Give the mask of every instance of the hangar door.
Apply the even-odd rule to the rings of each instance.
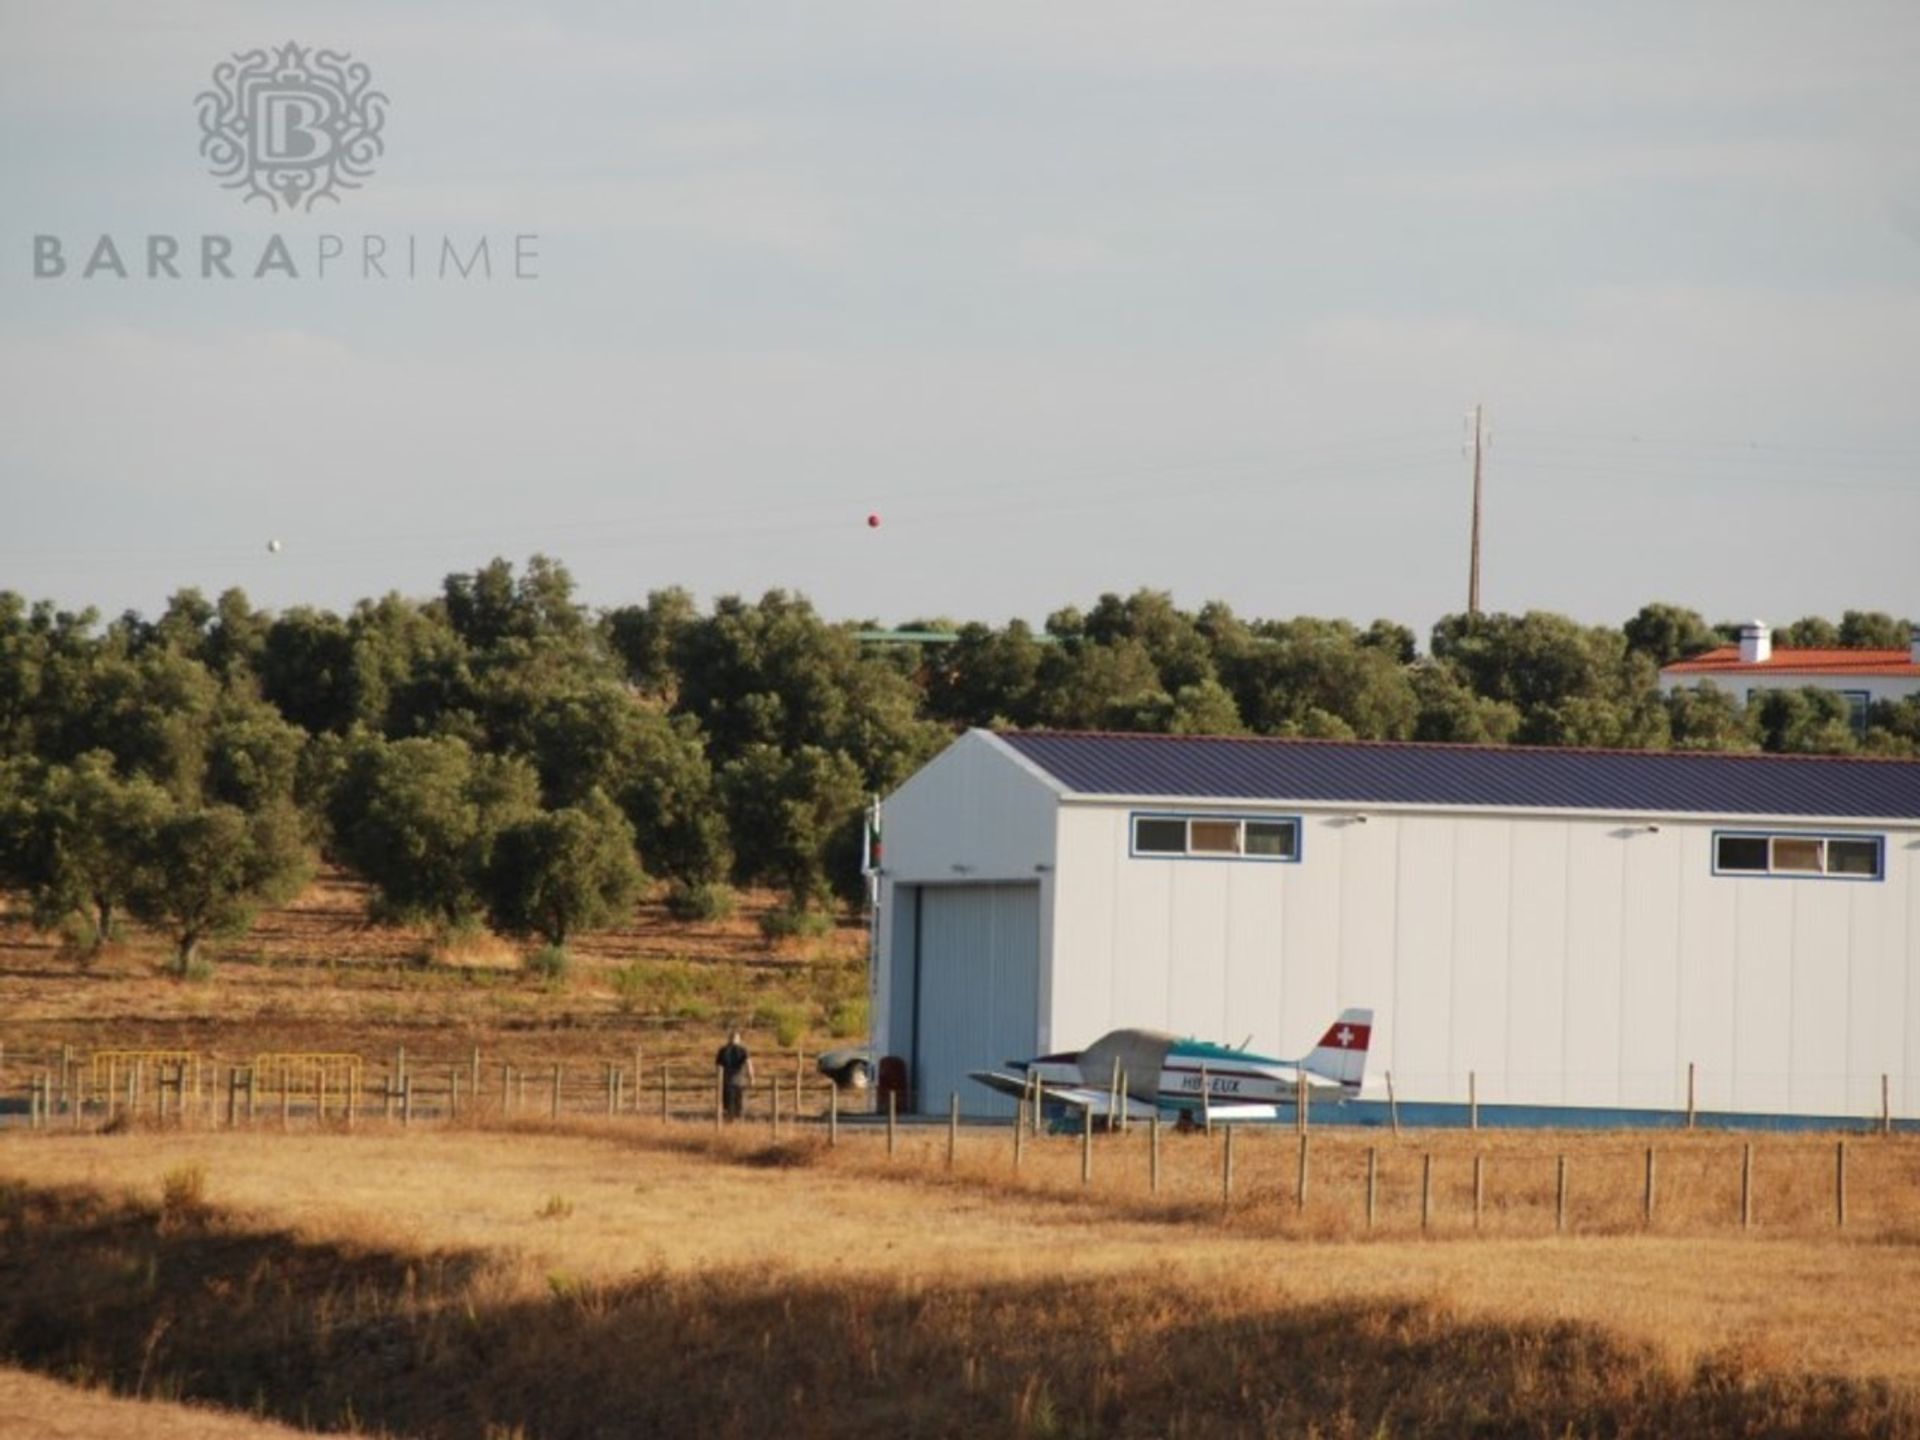
[[[969,1070],[1003,1067],[1005,1060],[1031,1057],[1036,1045],[1039,972],[1039,884],[929,886],[921,889],[917,911],[918,933],[913,1075],[920,1112],[945,1113],[951,1094],[957,1091],[966,1114],[1012,1115],[1015,1103],[967,1079]]]

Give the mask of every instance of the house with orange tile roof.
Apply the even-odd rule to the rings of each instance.
[[[1762,691],[1811,687],[1836,691],[1848,700],[1856,729],[1864,732],[1868,708],[1875,702],[1920,694],[1920,626],[1916,627],[1908,649],[1814,648],[1774,647],[1769,625],[1755,620],[1742,627],[1739,644],[1720,647],[1662,667],[1658,675],[1663,693],[1705,683],[1734,693],[1745,703],[1751,703]]]

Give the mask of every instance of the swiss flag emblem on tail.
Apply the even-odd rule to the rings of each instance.
[[[1357,1092],[1363,1080],[1372,1027],[1373,1012],[1369,1009],[1357,1008],[1345,1010],[1324,1034],[1308,1057],[1301,1062],[1302,1068],[1317,1075],[1337,1081],[1351,1092]]]
[[[1318,1042],[1316,1048],[1363,1051],[1369,1048],[1371,1027],[1369,1023],[1344,1020],[1335,1023]]]

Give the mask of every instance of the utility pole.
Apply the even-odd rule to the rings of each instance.
[[[1483,460],[1489,437],[1484,425],[1483,406],[1477,403],[1469,417],[1471,427],[1470,446],[1473,482],[1468,599],[1467,609],[1469,618],[1477,618],[1480,612],[1482,505],[1483,487]]]

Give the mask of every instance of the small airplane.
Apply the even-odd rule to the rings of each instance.
[[[1006,1071],[974,1071],[969,1078],[1001,1093],[1031,1100],[1037,1088],[1042,1099],[1116,1123],[1170,1112],[1182,1123],[1272,1120],[1293,1115],[1304,1091],[1310,1101],[1324,1096],[1336,1102],[1359,1094],[1373,1025],[1371,1008],[1344,1010],[1307,1056],[1297,1060],[1278,1059],[1147,1029],[1130,1028],[1111,1031],[1083,1050],[1008,1062]]]

